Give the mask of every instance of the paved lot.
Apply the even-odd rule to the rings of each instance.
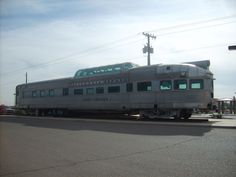
[[[177,123],[170,123],[164,124],[160,123],[127,121],[90,120],[80,119],[76,120],[70,119],[45,119],[0,116],[0,177],[14,176],[21,177],[48,177],[58,177],[63,176],[70,177],[102,176],[106,177],[127,176],[163,176],[179,176],[183,177],[196,176],[210,176],[229,177],[236,176],[236,129],[215,128],[208,126],[199,126],[205,121],[200,121],[198,126],[188,126]]]

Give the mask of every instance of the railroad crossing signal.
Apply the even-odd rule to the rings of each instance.
[[[152,39],[156,39],[156,36],[155,36],[151,34],[146,33],[142,32],[144,33],[142,34],[146,36],[148,40],[147,45],[145,45],[143,49],[143,53],[148,53],[147,58],[147,64],[149,67],[150,63],[150,54],[154,52],[154,50],[151,46],[150,48],[150,36]]]

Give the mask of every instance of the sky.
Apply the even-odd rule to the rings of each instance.
[[[0,0],[0,104],[14,105],[15,86],[25,82],[25,73],[28,72],[28,82],[33,82],[68,77],[73,77],[76,71],[83,68],[126,62],[132,62],[142,66],[147,65],[147,56],[141,52],[148,39],[141,33],[148,32],[157,37],[150,42],[155,51],[151,56],[151,64],[168,64],[204,60],[210,60],[211,64],[210,69],[214,73],[215,83],[215,98],[231,98],[236,95],[236,51],[229,51],[227,46],[236,44],[236,0],[149,0],[143,1],[129,0],[11,0]]]

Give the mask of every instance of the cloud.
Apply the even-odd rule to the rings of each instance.
[[[6,17],[23,16],[37,14],[45,14],[49,12],[51,8],[50,8],[49,4],[47,4],[40,0],[21,0],[20,2],[16,0],[2,0],[1,3],[1,16],[2,18]]]

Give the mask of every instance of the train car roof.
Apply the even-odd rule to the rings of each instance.
[[[204,69],[209,70],[210,62],[209,60],[201,60],[203,61],[199,61],[187,62],[183,63],[186,64],[191,64],[199,67]]]
[[[130,69],[138,67],[138,65],[130,62],[126,62],[124,63],[109,65],[102,66],[89,68],[83,69],[81,69],[76,72],[74,77],[75,79],[89,77],[97,75],[105,75],[116,74],[121,72],[130,70]]]
[[[211,71],[209,70],[210,62],[210,61],[207,60],[203,61],[199,61],[186,63],[174,64],[158,64],[147,66],[143,66],[137,67],[129,71],[133,73],[140,72],[146,72],[155,70],[155,72],[159,75],[168,74],[169,76],[171,72],[172,74],[181,73],[188,73],[188,76],[195,76],[208,75],[212,75]]]
[[[46,80],[40,81],[30,82],[26,84],[27,83],[20,84],[16,86],[19,87],[29,85],[33,86],[34,85],[41,84],[45,84],[51,82],[49,83],[56,82],[63,82],[67,80],[68,81],[69,81],[74,78],[70,77],[66,77],[68,78],[62,78],[56,79]]]
[[[210,61],[208,60],[204,60],[202,61],[189,62],[178,64],[158,64],[147,66],[140,66],[136,64],[129,62],[122,63],[102,66],[83,69],[78,70],[73,77],[56,79],[50,80],[46,80],[37,82],[27,83],[31,85],[40,84],[41,84],[49,82],[64,82],[65,80],[69,81],[72,79],[77,79],[90,77],[95,76],[100,76],[117,74],[128,71],[133,72],[150,71],[151,68],[156,70],[157,73],[179,72],[184,71],[188,71],[193,74],[196,73],[200,74],[201,73],[205,74],[203,73],[213,74],[209,71]],[[22,86],[27,84],[21,84],[17,86]]]

